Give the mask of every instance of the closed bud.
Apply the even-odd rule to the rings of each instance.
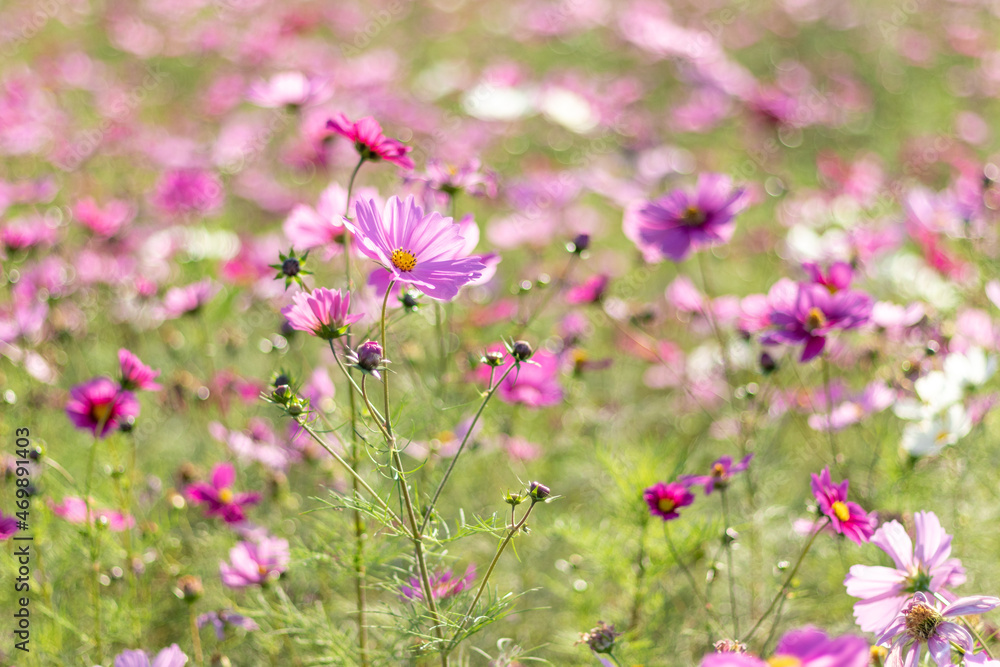
[[[373,371],[377,369],[382,361],[383,350],[380,344],[375,341],[367,341],[358,348],[357,353],[359,367],[364,370]]]
[[[492,367],[498,367],[503,364],[504,354],[498,351],[486,352],[481,358],[481,362]]]
[[[519,362],[528,360],[533,354],[533,350],[531,346],[528,342],[522,340],[520,341],[516,341],[511,349],[512,356]]]
[[[186,575],[179,578],[174,592],[176,596],[186,602],[191,603],[200,598],[204,592],[201,579],[192,575]]]
[[[541,501],[547,498],[551,494],[551,490],[546,486],[537,481],[529,482],[528,492],[533,502]]]

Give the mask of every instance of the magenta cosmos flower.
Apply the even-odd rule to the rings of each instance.
[[[832,293],[821,284],[797,284],[787,279],[782,279],[772,287],[768,295],[768,320],[773,329],[764,333],[761,338],[762,344],[805,344],[799,361],[806,362],[819,355],[825,347],[826,337],[836,330],[847,330],[860,327],[869,321],[873,305],[872,300],[867,294],[852,290],[842,290]]]
[[[233,524],[239,523],[245,520],[243,506],[255,504],[260,500],[260,493],[233,493],[232,486],[235,480],[235,470],[232,464],[226,463],[215,466],[213,471],[211,483],[197,482],[190,485],[185,489],[185,494],[192,503],[208,505],[206,516],[220,516],[226,523]]]
[[[450,598],[471,587],[476,577],[476,567],[470,563],[463,577],[456,577],[450,569],[445,570],[431,574],[429,580],[432,597],[437,601]],[[400,592],[403,598],[410,601],[425,600],[419,577],[411,577],[408,584],[400,585]]]
[[[690,486],[697,485],[702,485],[706,495],[711,494],[716,488],[725,489],[734,475],[747,469],[754,454],[748,454],[738,463],[734,465],[731,457],[724,456],[715,461],[712,465],[709,475],[702,476],[692,475],[685,475],[680,478],[682,482]]]
[[[847,495],[849,484],[848,480],[844,480],[838,485],[832,484],[828,467],[823,469],[819,475],[811,474],[811,485],[812,491],[819,505],[820,511],[830,519],[832,528],[838,533],[844,535],[859,545],[870,540],[874,530],[870,516],[856,503],[847,501]]]
[[[311,293],[301,291],[295,294],[292,304],[281,311],[293,329],[309,332],[313,335],[326,340],[338,338],[346,332],[349,326],[363,318],[365,314],[348,314],[350,303],[350,292],[323,288],[317,288]]]
[[[120,349],[118,354],[121,370],[121,387],[126,390],[139,390],[158,391],[163,387],[154,381],[162,371],[152,369],[141,362],[137,356],[127,349]]]
[[[18,531],[18,520],[13,516],[5,516],[1,510],[0,512],[0,541],[9,539],[11,537]]]
[[[414,161],[406,155],[413,149],[396,140],[388,138],[383,134],[380,124],[373,117],[365,117],[353,123],[347,119],[345,115],[341,113],[327,121],[326,128],[354,142],[355,148],[364,160],[378,161],[383,159],[406,169],[414,169]]]
[[[943,607],[933,596],[922,592],[917,592],[885,629],[876,642],[881,645],[889,643],[889,654],[886,661],[886,667],[916,667],[920,661],[922,647],[924,643],[938,667],[950,667],[953,643],[965,653],[972,653],[973,639],[969,632],[959,624],[945,620],[950,618],[984,613],[1000,606],[1000,598],[985,596],[972,596],[960,598]]]
[[[223,584],[232,588],[240,588],[256,585],[262,585],[277,577],[286,570],[290,559],[288,540],[266,537],[257,542],[241,542],[230,550],[230,563],[220,562],[220,573]]]
[[[99,377],[73,387],[70,391],[70,397],[66,407],[66,414],[76,427],[82,430],[89,430],[97,437],[104,437],[113,429],[118,427],[124,418],[138,416],[140,409],[138,402],[131,392],[123,390],[109,378]]]
[[[744,208],[745,192],[742,188],[734,188],[729,177],[720,174],[706,173],[699,176],[695,191],[675,190],[652,202],[642,202],[626,209],[623,227],[627,237],[637,244],[647,262],[656,262],[666,258],[676,262],[684,260],[692,251],[728,242],[734,233],[733,217]]]
[[[87,511],[87,504],[84,499],[72,496],[64,497],[62,504],[52,505],[53,513],[71,523],[78,524],[88,524],[88,516],[91,517],[90,524],[97,522],[103,523],[108,529],[114,532],[121,532],[135,525],[135,518],[117,511],[107,509],[97,508],[92,498],[90,502],[90,515]]]
[[[152,662],[143,650],[126,650],[116,656],[114,660],[114,667],[182,667],[188,662],[188,658],[181,650],[176,643],[160,651]]]
[[[158,182],[152,197],[153,203],[164,212],[173,215],[180,215],[189,213],[202,215],[213,213],[221,208],[224,198],[224,190],[222,184],[214,174],[205,170],[190,168],[192,169],[176,169],[165,173]]]
[[[165,318],[170,319],[179,317],[185,314],[197,312],[218,293],[219,287],[209,278],[198,282],[184,286],[174,287],[167,291],[164,297],[162,313]]]
[[[652,515],[659,516],[665,521],[676,519],[679,515],[678,510],[682,507],[690,505],[694,502],[694,496],[685,484],[679,482],[665,483],[661,482],[644,490],[643,496],[650,509]]]
[[[945,533],[936,515],[931,512],[917,512],[914,516],[916,531],[916,548],[902,526],[896,520],[884,524],[874,534],[870,541],[888,554],[894,562],[895,567],[853,565],[844,581],[847,594],[860,599],[854,606],[854,615],[859,626],[865,632],[880,633],[889,621],[898,614],[912,594],[922,592],[933,595],[940,594],[950,600],[956,597],[946,589],[965,583],[965,571],[958,559],[949,558],[951,551],[951,536]]]
[[[411,194],[404,201],[394,196],[388,200],[382,213],[377,210],[374,200],[358,200],[355,206],[357,222],[344,218],[344,225],[354,234],[361,252],[387,269],[395,280],[413,285],[432,298],[448,301],[454,298],[461,287],[479,278],[486,267],[479,257],[468,256],[467,245],[456,223],[434,211],[426,216]]]
[[[715,653],[704,657],[699,667],[865,667],[869,664],[870,649],[866,640],[858,636],[848,635],[830,639],[823,631],[810,627],[806,627],[790,631],[783,636],[776,647],[774,654],[767,662],[753,655],[742,653]]]

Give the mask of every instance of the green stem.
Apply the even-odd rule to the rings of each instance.
[[[491,368],[491,380],[490,387],[462,440],[443,477],[425,510],[425,516],[420,528],[421,533],[425,530],[429,522],[436,504],[457,463],[459,457],[462,453],[478,421],[486,406],[506,377],[517,365],[512,363],[494,385],[492,382],[493,368]]]
[[[490,578],[503,552],[514,536],[524,525],[529,517],[535,505],[538,501],[533,500],[520,521],[516,524],[511,526],[503,540],[500,544],[493,559],[490,564],[485,574],[482,582],[476,594],[463,617],[455,634],[449,643],[448,651],[452,650],[457,644],[459,636],[461,635],[485,589]]]
[[[763,622],[771,613],[775,608],[780,600],[785,594],[803,561],[820,532],[830,523],[830,519],[827,517],[825,522],[821,524],[814,530],[799,556],[794,566],[777,594],[761,617],[749,631],[746,635],[739,640],[741,643],[746,644],[759,628]]]
[[[722,539],[727,558],[727,573],[731,611],[733,626],[733,637],[739,636],[739,630],[738,615],[735,596],[735,578],[733,568],[733,563],[732,548],[729,539],[728,532],[730,525],[727,494],[725,489],[721,489],[720,492],[724,523],[724,531]]]
[[[86,528],[88,540],[90,544],[90,562],[92,573],[92,591],[95,620],[95,632],[94,636],[98,655],[98,662],[103,662],[102,620],[100,582],[99,551],[99,544],[100,538],[92,510],[90,494],[97,449],[99,441],[95,436],[88,459],[84,488],[84,496],[86,515]],[[103,420],[98,426],[97,432],[103,430]]]
[[[694,577],[687,565],[682,559],[676,548],[670,535],[669,524],[664,523],[664,528],[665,538],[670,552],[675,561],[687,578],[693,592],[702,604],[711,622],[715,624],[717,631],[724,637],[726,633],[714,612],[709,601],[704,596],[700,590]]]

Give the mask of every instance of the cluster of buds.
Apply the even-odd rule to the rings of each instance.
[[[616,638],[622,634],[615,631],[614,625],[609,625],[602,621],[598,621],[598,625],[585,633],[581,633],[580,639],[576,644],[586,644],[594,653],[601,654],[610,654],[616,643]]]
[[[297,420],[302,415],[308,412],[310,400],[299,396],[287,384],[283,384],[276,387],[269,396],[263,397],[269,402],[283,407],[287,414]]]

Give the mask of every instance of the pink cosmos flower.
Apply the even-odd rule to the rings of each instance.
[[[682,507],[690,505],[694,502],[694,496],[688,489],[686,484],[679,482],[666,483],[660,482],[644,490],[643,495],[652,515],[660,516],[665,522],[679,517],[678,510]]]
[[[365,117],[353,123],[347,119],[345,115],[341,113],[327,121],[326,128],[354,142],[355,148],[363,159],[375,161],[383,159],[406,169],[413,169],[415,165],[412,159],[406,155],[413,149],[398,141],[384,136],[380,125],[373,117]]]
[[[525,405],[532,408],[539,408],[557,404],[563,399],[563,391],[558,381],[560,361],[556,355],[544,350],[540,350],[532,355],[528,361],[520,363],[520,368],[510,372],[501,384],[496,395],[506,403]],[[484,383],[489,380],[490,370],[489,366],[481,365],[476,370],[477,378]],[[495,369],[494,377],[499,378],[515,361],[507,355],[505,364]],[[503,351],[503,346],[491,346],[488,351]]]
[[[287,106],[302,106],[319,103],[329,99],[332,93],[330,86],[325,81],[312,78],[300,72],[294,71],[277,73],[268,80],[259,80],[250,85],[246,95],[248,101],[264,108],[275,108]]]
[[[378,211],[373,200],[357,201],[356,206],[357,222],[344,218],[344,225],[354,234],[361,252],[387,269],[395,280],[411,284],[429,296],[439,300],[452,300],[461,287],[479,278],[486,267],[480,257],[468,256],[467,245],[458,225],[436,212],[425,215],[411,195],[402,201],[394,196],[388,200],[382,213]]]
[[[169,215],[181,215],[189,213],[203,215],[215,212],[221,207],[224,197],[224,190],[222,184],[214,174],[200,169],[175,169],[164,174],[158,182],[152,197],[152,203]]]
[[[934,595],[939,594],[952,601],[955,597],[946,589],[965,583],[965,571],[958,559],[950,558],[952,537],[944,532],[936,515],[931,512],[917,512],[914,516],[916,531],[916,549],[901,524],[895,521],[884,524],[874,534],[870,541],[888,554],[894,560],[895,567],[853,565],[844,581],[847,594],[860,599],[854,606],[854,615],[859,626],[864,632],[880,633],[892,618],[898,614],[913,593],[922,592]]]
[[[866,293],[850,290],[842,290],[832,294],[820,284],[797,284],[787,279],[781,279],[773,286],[768,295],[769,314],[767,319],[774,328],[762,334],[761,341],[764,345],[805,343],[800,361],[805,362],[819,355],[825,347],[826,337],[834,331],[858,328],[869,321],[872,309],[872,300]]]
[[[349,326],[363,318],[364,314],[348,314],[351,295],[347,290],[342,294],[340,290],[330,290],[326,288],[317,288],[311,293],[300,291],[293,296],[293,304],[281,310],[293,329],[309,332],[313,335],[326,340],[332,340],[344,334]]]
[[[1,510],[0,513],[0,541],[6,540],[13,536],[18,530],[18,520],[13,516],[5,516]]]
[[[845,262],[835,262],[830,265],[825,273],[817,263],[804,263],[803,268],[807,273],[813,283],[821,285],[827,288],[830,293],[835,293],[841,290],[849,288],[853,277],[853,270],[850,264]]]
[[[162,372],[158,370],[155,371],[141,362],[137,356],[127,349],[119,349],[118,355],[121,369],[121,387],[126,390],[137,390],[158,391],[163,387],[154,381]]]
[[[80,497],[66,496],[61,504],[51,506],[53,513],[74,524],[83,524],[88,523],[88,517],[91,517],[89,523],[93,524],[97,522],[105,523],[106,527],[113,532],[120,532],[132,527],[135,523],[134,517],[113,510],[97,508],[92,498],[90,502],[90,512],[88,516],[86,501]]]
[[[230,550],[230,563],[220,562],[220,574],[223,584],[232,588],[242,588],[254,585],[263,585],[276,578],[287,569],[290,560],[289,545],[286,539],[265,537],[256,542],[241,542]]]
[[[199,282],[180,287],[173,287],[165,294],[163,302],[163,316],[168,319],[176,318],[188,313],[192,313],[197,311],[216,295],[220,288],[210,279],[206,279]]]
[[[920,662],[922,646],[925,642],[932,658],[939,667],[951,667],[952,644],[958,647],[965,653],[972,653],[973,639],[970,633],[959,624],[945,620],[949,618],[984,613],[1000,606],[1000,598],[987,596],[971,596],[958,599],[944,606],[931,595],[918,591],[882,632],[877,641],[880,645],[891,641],[886,667],[916,667]]]
[[[849,483],[848,479],[843,481],[838,485],[834,485],[831,481],[828,467],[823,469],[818,476],[813,473],[811,483],[812,491],[818,502],[820,511],[830,519],[831,525],[837,533],[844,535],[859,545],[869,540],[874,532],[869,515],[857,504],[846,500]]]
[[[716,488],[725,489],[735,474],[746,470],[754,454],[748,454],[738,463],[734,465],[731,457],[727,456],[721,457],[712,464],[710,474],[705,476],[687,475],[682,476],[680,480],[689,486],[702,485],[706,495],[711,494]]]
[[[647,262],[657,262],[665,258],[678,262],[684,260],[692,251],[728,242],[734,233],[733,217],[743,209],[745,200],[743,188],[733,188],[730,178],[720,174],[707,173],[700,175],[694,192],[675,190],[652,202],[643,202],[626,209],[624,224],[626,236],[638,245]]]
[[[181,650],[176,643],[160,651],[152,662],[143,650],[126,650],[116,656],[114,660],[114,667],[182,667],[188,662],[188,658]]]
[[[92,231],[95,235],[106,238],[114,236],[129,222],[134,218],[136,211],[134,207],[124,200],[110,200],[103,208],[99,207],[93,198],[88,197],[77,202],[73,207],[72,211],[75,218]]]
[[[124,418],[138,416],[140,409],[138,402],[132,393],[121,388],[109,378],[99,377],[73,387],[70,391],[70,397],[66,407],[66,414],[76,427],[82,430],[90,430],[95,437],[102,438],[119,425]]]
[[[471,587],[476,577],[476,569],[474,564],[470,564],[463,577],[457,577],[448,569],[430,574],[429,580],[432,598],[437,601],[444,600],[454,596]],[[400,585],[401,598],[409,601],[424,600],[424,594],[421,583],[418,577],[411,577],[408,584]]]
[[[473,158],[458,168],[435,158],[427,160],[425,174],[407,176],[406,181],[425,183],[428,198],[440,200],[453,196],[459,192],[465,192],[475,197],[484,197],[493,198],[497,196],[498,187],[496,174],[490,171],[482,171],[480,161]],[[434,197],[435,193],[444,197]]]
[[[194,504],[208,504],[206,516],[218,516],[229,524],[235,524],[243,522],[246,518],[243,506],[255,504],[260,501],[260,493],[234,493],[231,487],[235,479],[235,469],[232,464],[226,463],[215,466],[213,471],[211,483],[197,482],[190,485],[185,489],[185,495]]]
[[[812,627],[805,627],[789,631],[779,641],[773,656],[767,661],[746,653],[727,652],[710,654],[701,660],[700,667],[766,667],[770,666],[805,667],[865,667],[869,664],[870,650],[868,643],[864,638],[852,635],[830,638],[822,631]]]
[[[566,291],[565,299],[568,304],[591,304],[599,302],[603,296],[607,288],[610,278],[607,274],[599,274],[587,279],[584,283],[575,286]]]

